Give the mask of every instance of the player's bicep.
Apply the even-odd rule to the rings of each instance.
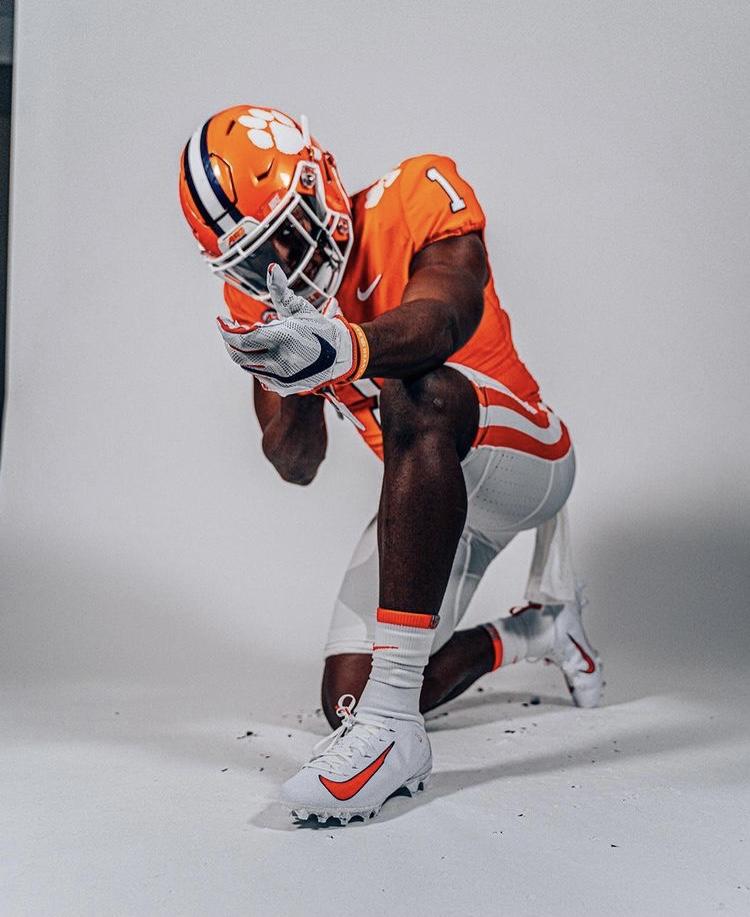
[[[484,300],[484,288],[489,278],[486,253],[482,239],[477,232],[441,240],[427,246],[415,255],[410,266],[410,278],[405,289],[402,304],[423,300],[443,303],[450,312],[460,330],[460,338],[467,341],[481,320]]]
[[[486,251],[480,233],[474,232],[444,239],[427,245],[415,254],[410,265],[410,277],[405,291],[410,299],[419,298],[422,293],[431,289],[433,293],[438,293],[444,287],[445,279],[436,288],[431,288],[432,278],[440,274],[451,274],[454,279],[449,282],[452,289],[467,288],[481,294],[489,278]]]

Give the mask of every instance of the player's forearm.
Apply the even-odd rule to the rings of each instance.
[[[302,485],[310,484],[325,456],[327,444],[327,434],[323,411],[323,399],[316,396],[291,396],[280,400],[279,408],[263,429],[262,449],[264,453],[285,481]]]
[[[368,341],[370,351],[366,377],[398,378],[425,373],[443,364],[473,333],[474,327],[467,328],[459,319],[454,308],[443,302],[426,299],[410,302],[406,305],[386,313],[372,321],[361,325]]]

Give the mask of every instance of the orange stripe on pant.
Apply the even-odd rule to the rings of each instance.
[[[550,424],[549,414],[543,409],[536,411],[531,410],[511,395],[494,389],[487,388],[483,390],[484,396],[484,404],[487,406],[498,406],[507,408],[514,411],[519,414],[539,428],[544,429],[549,428]]]
[[[495,425],[481,428],[474,446],[490,446],[510,449],[533,455],[540,458],[552,461],[563,458],[570,451],[571,443],[567,428],[561,422],[561,437],[557,442],[550,444],[543,443],[529,435],[515,429]]]
[[[490,446],[498,448],[506,448],[530,454],[540,458],[554,461],[562,458],[570,451],[571,441],[566,425],[560,420],[561,436],[555,443],[543,443],[528,434],[510,427],[494,424],[478,427],[472,446],[476,448],[480,446]],[[541,429],[549,429],[550,424],[549,412],[542,410],[533,413],[525,405],[510,394],[473,383],[479,402],[486,409],[492,406],[503,407],[513,411]]]

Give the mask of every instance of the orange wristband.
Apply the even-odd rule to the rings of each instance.
[[[370,352],[369,344],[366,336],[362,328],[357,324],[353,323],[349,323],[352,330],[357,340],[359,352],[358,357],[358,364],[356,370],[348,381],[355,381],[361,378],[366,370],[369,362]]]

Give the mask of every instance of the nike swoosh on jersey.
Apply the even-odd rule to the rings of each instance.
[[[376,278],[366,290],[361,291],[358,286],[356,293],[358,300],[362,302],[367,300],[373,292],[382,278],[382,274],[378,274]]]
[[[272,378],[283,383],[293,383],[313,376],[327,369],[332,366],[336,358],[336,351],[333,346],[316,333],[312,332],[320,344],[320,353],[316,360],[303,369],[295,373],[288,376],[283,376],[267,371],[256,369],[249,369],[253,374]]]
[[[344,781],[334,781],[320,774],[319,779],[323,786],[337,799],[341,801],[349,800],[361,790],[382,766],[387,756],[394,746],[395,740],[368,766],[354,776]]]
[[[574,638],[568,633],[569,638],[579,651],[584,661],[587,665],[586,669],[580,671],[590,674],[594,672],[596,668],[594,661],[592,658]]]

